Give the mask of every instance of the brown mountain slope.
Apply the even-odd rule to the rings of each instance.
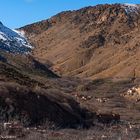
[[[19,30],[24,30],[26,34],[32,43],[36,46],[33,51],[33,55],[41,62],[45,63],[49,60],[52,64],[52,69],[60,74],[65,75],[94,78],[135,78],[140,77],[140,63],[139,59],[140,47],[140,40],[139,42],[140,34],[140,16],[139,5],[125,5],[116,4],[112,5],[98,5],[94,7],[89,7],[85,8],[75,11],[70,11],[61,13],[51,18],[51,19],[29,25],[22,28]]]

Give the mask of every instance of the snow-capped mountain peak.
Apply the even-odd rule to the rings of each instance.
[[[24,33],[23,31],[19,32],[21,31],[12,30],[5,26],[0,22],[0,49],[1,49],[14,53],[22,53],[22,54],[30,52],[30,51],[32,47],[28,41],[27,40],[25,36],[24,37]]]

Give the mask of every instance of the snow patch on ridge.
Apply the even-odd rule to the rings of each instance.
[[[124,5],[132,7],[138,7],[138,5],[136,4],[125,3]]]
[[[125,4],[122,5],[122,6],[125,10],[127,14],[132,13],[138,13],[140,9],[140,5],[135,4],[131,4],[127,3]]]

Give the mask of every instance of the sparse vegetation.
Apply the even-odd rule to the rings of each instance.
[[[78,85],[77,89],[75,90],[78,92],[84,91],[88,91],[89,90],[88,85]]]

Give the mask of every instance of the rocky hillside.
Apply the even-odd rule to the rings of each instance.
[[[107,5],[99,5],[92,7],[88,7],[75,11],[71,11],[63,12],[49,19],[26,26],[19,29],[24,31],[34,46],[33,54],[35,58],[44,63],[51,62],[52,66],[51,69],[61,75],[66,75],[93,78],[116,78],[121,79],[123,78],[134,79],[140,76],[139,54],[140,44],[139,38],[140,36],[140,10],[139,5],[121,4],[117,4],[111,5],[105,4]]]

